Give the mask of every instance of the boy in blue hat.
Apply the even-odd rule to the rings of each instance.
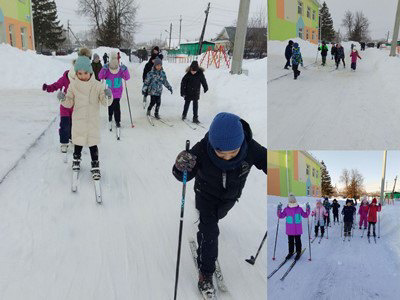
[[[182,151],[177,157],[173,169],[173,175],[181,182],[183,171],[187,170],[187,180],[195,179],[194,185],[196,206],[200,215],[200,222],[198,227],[197,240],[199,246],[197,250],[198,257],[197,261],[199,269],[199,279],[198,286],[201,291],[214,291],[212,277],[215,270],[215,263],[218,256],[218,238],[219,232],[218,221],[226,216],[229,211],[240,197],[250,170],[253,165],[267,174],[267,150],[253,139],[249,124],[234,114],[224,112],[218,114],[213,121],[208,132],[203,139],[199,142],[189,151]]]
[[[301,72],[298,70],[299,66],[299,65],[303,66],[303,61],[302,56],[300,50],[299,44],[298,43],[294,43],[293,45],[292,60],[292,69],[294,73],[294,79],[296,80],[298,76],[299,76]]]

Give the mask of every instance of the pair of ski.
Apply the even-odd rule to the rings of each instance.
[[[320,244],[323,238],[323,236],[321,236],[318,241],[318,244]],[[311,241],[312,244],[317,238],[317,236],[315,236]]]
[[[170,122],[168,122],[161,118],[158,118],[158,119],[152,116],[148,115],[147,114],[147,118],[151,126],[155,126],[155,123],[154,125],[153,119],[154,119],[160,122],[169,127],[173,127],[175,125],[168,123]]]
[[[100,183],[100,179],[93,179],[95,191],[95,199],[98,204],[102,204],[102,195]],[[71,189],[73,193],[77,192],[78,187],[79,175],[80,171],[78,170],[73,170],[72,177],[72,184]]]
[[[269,279],[284,266],[286,262],[290,260],[285,258],[284,261],[281,262],[276,269],[271,272],[268,276],[267,279]],[[282,277],[279,279],[282,281],[284,280],[293,268],[297,262],[299,260],[293,260],[293,261]],[[306,248],[302,248],[304,249],[302,250],[299,258],[300,260],[300,258],[304,252],[305,252]]]
[[[347,236],[344,236],[343,241],[344,243],[346,241],[346,237],[348,238],[348,242],[350,242],[352,236],[350,235]]]
[[[116,136],[117,140],[120,140],[120,127],[116,127]],[[110,121],[109,127],[109,131],[112,132],[112,124]]]
[[[216,263],[216,267],[213,278],[215,279],[218,290],[224,293],[228,291],[228,290],[225,284],[220,265],[218,259],[217,259]],[[198,249],[197,242],[193,239],[189,239],[189,244],[192,255],[195,265],[195,266],[198,271],[197,258],[197,247]],[[216,289],[213,290],[201,291],[200,291],[204,300],[214,300],[218,299],[217,296]]]
[[[199,123],[190,122],[186,119],[183,120],[183,121],[187,126],[193,130],[197,130],[197,127],[202,127],[200,128],[206,129],[206,127],[199,122]]]
[[[377,243],[376,238],[376,236],[373,236],[374,238],[375,245]],[[367,237],[368,237],[368,242],[371,243],[369,234]]]

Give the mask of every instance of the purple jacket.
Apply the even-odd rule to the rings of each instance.
[[[119,68],[119,70],[117,74],[112,74],[109,69],[108,65],[104,65],[100,72],[98,76],[99,80],[104,79],[106,79],[107,86],[111,89],[113,96],[113,98],[121,98],[123,90],[123,88],[122,79],[127,80],[131,79],[130,78],[130,74],[126,66],[122,65]]]
[[[285,218],[286,216],[286,234],[289,235],[301,235],[302,233],[302,217],[308,218],[310,211],[308,208],[306,212],[299,206],[295,206],[297,207],[286,207],[283,211],[279,210],[277,214],[279,218]]]
[[[52,84],[47,86],[46,91],[51,93],[56,91],[59,90],[63,89],[63,91],[66,95],[70,82],[68,75],[69,70],[68,70],[63,73],[63,74],[58,80],[58,81]],[[73,108],[66,108],[60,104],[60,116],[63,117],[70,117],[72,116]]]

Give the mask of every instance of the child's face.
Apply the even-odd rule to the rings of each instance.
[[[351,206],[351,203],[349,202],[345,205],[350,206]]]
[[[80,71],[82,70],[78,71],[76,72],[78,73],[76,73],[79,80],[84,81],[88,81],[90,79],[91,75],[91,74],[85,71]]]
[[[322,206],[322,203],[321,202],[317,202],[316,206],[317,204],[317,208],[318,207]]]
[[[159,64],[155,66],[156,70],[159,70],[157,71],[161,70],[162,67],[163,66]]]
[[[232,159],[237,156],[240,150],[240,148],[237,149],[232,151],[223,151],[215,150],[216,155],[220,158],[228,161]]]
[[[191,74],[193,75],[197,73],[197,71],[191,70]]]

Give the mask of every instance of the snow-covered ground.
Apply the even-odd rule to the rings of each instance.
[[[193,145],[207,133],[202,129],[192,130],[179,120],[184,101],[179,97],[179,87],[186,65],[164,63],[164,68],[174,91],[173,95],[163,93],[160,115],[175,125],[171,128],[159,122],[154,128],[148,124],[142,105],[141,89],[143,64],[128,64],[132,79],[127,83],[135,128],[131,129],[125,94],[121,100],[122,114],[122,128],[121,141],[117,141],[114,134],[107,131],[106,108],[102,110],[102,141],[99,147],[104,205],[96,205],[89,169],[90,161],[88,150],[84,148],[80,184],[76,195],[70,192],[70,162],[72,154],[70,149],[68,165],[63,163],[58,140],[58,102],[55,95],[40,91],[42,84],[56,81],[69,66],[73,57],[45,57],[0,45],[0,65],[8,63],[7,71],[0,74],[0,173],[5,174],[49,125],[48,130],[0,185],[0,283],[0,299],[173,299],[173,293],[182,185],[173,178],[171,169],[176,156],[184,147],[186,139],[190,139]],[[243,260],[254,254],[265,231],[265,214],[266,176],[255,168],[251,173],[241,198],[225,219],[220,221],[220,261],[229,291],[219,299],[266,299],[266,255],[260,255],[254,267]],[[227,70],[207,70],[205,74],[210,88],[208,93],[202,94],[199,106],[199,119],[208,127],[215,114],[221,111],[237,113],[250,123],[256,140],[266,145],[266,60],[245,62],[245,68],[249,69],[249,76],[230,76]],[[187,240],[195,234],[197,215],[194,206],[193,180],[187,188],[179,288],[179,299],[199,299],[196,273]],[[122,61],[128,62],[123,54]]]
[[[288,263],[279,271],[268,280],[268,299],[294,299],[295,294],[297,299],[341,299],[345,300],[358,299],[396,299],[400,291],[399,281],[400,277],[400,233],[398,229],[400,225],[400,203],[396,202],[394,206],[390,205],[384,206],[381,213],[381,226],[380,237],[375,245],[372,236],[370,245],[365,235],[361,239],[362,231],[357,227],[354,231],[354,236],[350,242],[344,241],[340,236],[341,225],[336,224],[329,227],[329,239],[324,238],[319,245],[317,241],[311,244],[312,261],[309,261],[309,247],[307,227],[307,219],[303,218],[303,225],[302,246],[307,248],[301,258],[283,282],[279,280],[288,267]],[[279,229],[276,251],[276,260],[272,261],[277,222],[277,203],[282,202],[284,208],[287,204],[287,198],[268,196],[268,227],[271,238],[268,239],[268,274],[275,269],[288,253],[287,235],[285,233],[285,219],[281,219]],[[310,201],[311,209],[315,208],[315,199],[308,197],[297,197],[299,203],[305,211],[305,203]],[[344,200],[339,200],[340,212],[344,204]],[[311,234],[313,235],[313,222],[310,218]]]
[[[284,53],[287,42],[270,41],[268,47],[268,124],[268,147],[275,149],[306,149],[369,150],[394,149],[398,148],[398,141],[396,137],[400,135],[399,116],[400,106],[398,73],[400,68],[400,57],[389,57],[389,49],[367,49],[359,53],[363,60],[358,60],[356,73],[350,70],[350,43],[344,43],[346,67],[340,66],[339,70],[335,70],[334,62],[329,54],[327,58],[327,66],[322,67],[320,54],[316,65],[317,46],[297,39],[303,56],[305,68],[300,67],[301,74],[298,80],[294,80],[292,71],[283,69],[285,62]]]

